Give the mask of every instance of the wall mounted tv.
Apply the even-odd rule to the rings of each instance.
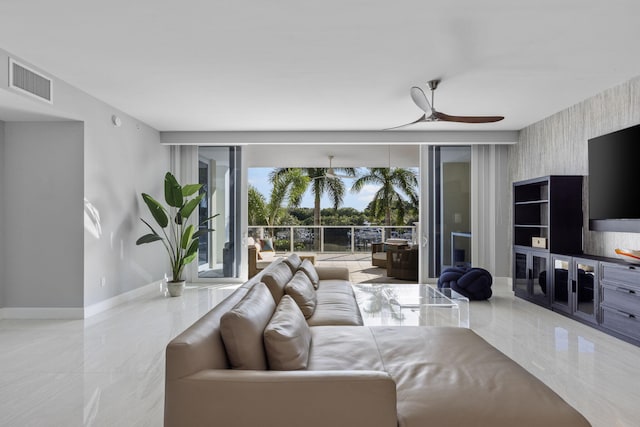
[[[588,140],[588,160],[589,176],[588,183],[589,230],[601,231],[640,232],[640,124],[632,127],[597,137]]]

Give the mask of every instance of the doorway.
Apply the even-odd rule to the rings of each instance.
[[[207,228],[206,219],[216,215],[208,224],[216,231],[212,233],[206,233],[200,237],[198,254],[197,271],[197,278],[206,280],[218,278],[240,278],[241,247],[240,242],[241,228],[239,223],[241,176],[240,170],[241,158],[241,147],[223,147],[203,146],[198,148],[198,182],[202,185],[201,192],[206,194],[198,208],[198,223],[200,228]]]
[[[471,226],[471,157],[472,151],[470,146],[428,146],[428,183],[427,188],[429,204],[425,207],[428,211],[427,241],[429,249],[428,254],[429,277],[438,277],[445,268],[452,266],[471,266],[472,261],[471,254],[472,243]]]

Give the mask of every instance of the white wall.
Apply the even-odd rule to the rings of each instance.
[[[0,120],[0,310],[4,305],[4,286],[5,281],[4,258],[4,245],[3,243],[5,240],[3,232],[4,228],[4,208],[5,204],[4,193],[4,185],[6,181],[4,177],[4,161],[5,157],[4,146],[4,122]]]
[[[80,122],[83,127],[81,148],[77,151],[78,157],[57,158],[59,153],[51,146],[59,169],[83,170],[73,194],[76,205],[68,207],[67,214],[75,218],[76,231],[82,234],[81,243],[83,250],[79,255],[74,255],[72,275],[81,274],[82,290],[78,293],[75,285],[67,285],[70,292],[81,298],[79,302],[74,300],[72,307],[90,306],[161,279],[169,269],[162,244],[137,247],[134,241],[146,231],[139,218],[148,215],[140,197],[141,191],[162,198],[164,173],[169,170],[169,147],[161,146],[159,132],[109,105],[67,84],[22,58],[11,55],[22,62],[53,78],[53,105],[48,106],[41,102],[8,90],[5,67],[0,67],[0,91],[6,91],[8,97],[22,97],[20,109],[31,103],[39,113]],[[9,306],[8,294],[12,295],[12,307],[39,307],[40,296],[24,294],[16,288],[22,285],[16,282],[5,286],[5,306]],[[100,233],[90,219],[85,226],[83,207],[84,197],[99,214]],[[27,153],[16,148],[17,152],[5,153],[5,164],[13,164],[15,155],[21,158]],[[123,120],[120,127],[114,127],[110,119],[115,114]],[[5,63],[10,54],[0,49],[0,64]],[[12,181],[17,170],[13,167],[11,172],[5,171],[5,177]],[[12,278],[17,281],[21,277],[14,268]],[[17,129],[14,122],[5,124]],[[0,200],[5,204],[7,193]],[[48,122],[55,128],[57,122]],[[9,221],[5,215],[4,224]]]
[[[83,183],[83,125],[78,122],[7,122],[5,126],[5,167],[4,204],[5,226],[4,245],[6,286],[4,294],[6,307],[83,307],[83,271],[82,214],[81,210]]]
[[[169,148],[160,145],[158,132],[103,104],[79,98],[74,103],[79,106],[85,105],[84,196],[97,210],[100,216],[101,235],[97,237],[85,228],[84,239],[85,247],[84,258],[85,307],[161,279],[165,272],[170,272],[166,254],[160,242],[142,246],[135,246],[136,239],[148,231],[139,217],[153,220],[140,196],[142,192],[148,193],[160,200],[164,200],[163,186],[164,176],[169,169]],[[114,112],[122,118],[121,128],[111,125],[110,117]]]

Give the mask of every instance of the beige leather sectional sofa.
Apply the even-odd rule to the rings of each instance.
[[[166,350],[165,426],[303,426],[307,427],[346,426],[519,426],[589,426],[588,422],[549,388],[469,329],[444,327],[368,327],[363,324],[346,269],[317,267],[312,270],[293,255],[286,259],[275,261],[169,343]]]

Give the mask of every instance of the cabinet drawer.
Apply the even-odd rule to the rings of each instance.
[[[602,263],[602,279],[611,281],[622,282],[631,286],[640,292],[640,267],[616,265],[614,264]]]
[[[610,308],[617,309],[633,314],[640,315],[640,292],[634,288],[629,286],[607,283],[603,283],[602,287],[603,295],[602,302]]]
[[[637,317],[631,314],[619,311],[615,309],[602,305],[602,326],[635,339],[640,339],[640,319]]]

